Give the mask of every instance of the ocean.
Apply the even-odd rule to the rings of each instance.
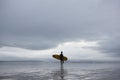
[[[59,62],[45,62],[25,61],[18,61],[20,62],[15,61],[9,62],[11,61],[2,62],[1,60],[0,65],[0,80],[120,80],[120,63],[108,62],[110,63],[104,62],[68,62],[64,63],[64,68],[61,73],[60,64]]]

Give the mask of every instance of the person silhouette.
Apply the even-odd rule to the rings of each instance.
[[[63,55],[63,51],[61,51],[60,58],[60,59],[64,64]]]
[[[64,71],[63,67],[64,59],[63,52],[61,51],[60,57],[61,69],[61,80],[65,79],[64,78]]]

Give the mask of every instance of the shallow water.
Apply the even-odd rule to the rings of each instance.
[[[64,69],[62,73],[61,72],[60,65],[59,63],[51,62],[0,62],[0,80],[120,80],[120,64],[118,63],[69,63],[65,63],[64,65]]]

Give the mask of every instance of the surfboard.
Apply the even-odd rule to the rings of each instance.
[[[60,60],[60,55],[55,54],[51,56],[53,56],[53,58]],[[63,60],[66,61],[69,59],[65,56],[63,56]]]

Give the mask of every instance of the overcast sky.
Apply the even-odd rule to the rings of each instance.
[[[120,0],[0,0],[0,60],[36,60],[51,59],[52,61],[52,54],[60,54],[60,51],[63,51],[66,56],[71,60],[120,60],[120,6]]]

